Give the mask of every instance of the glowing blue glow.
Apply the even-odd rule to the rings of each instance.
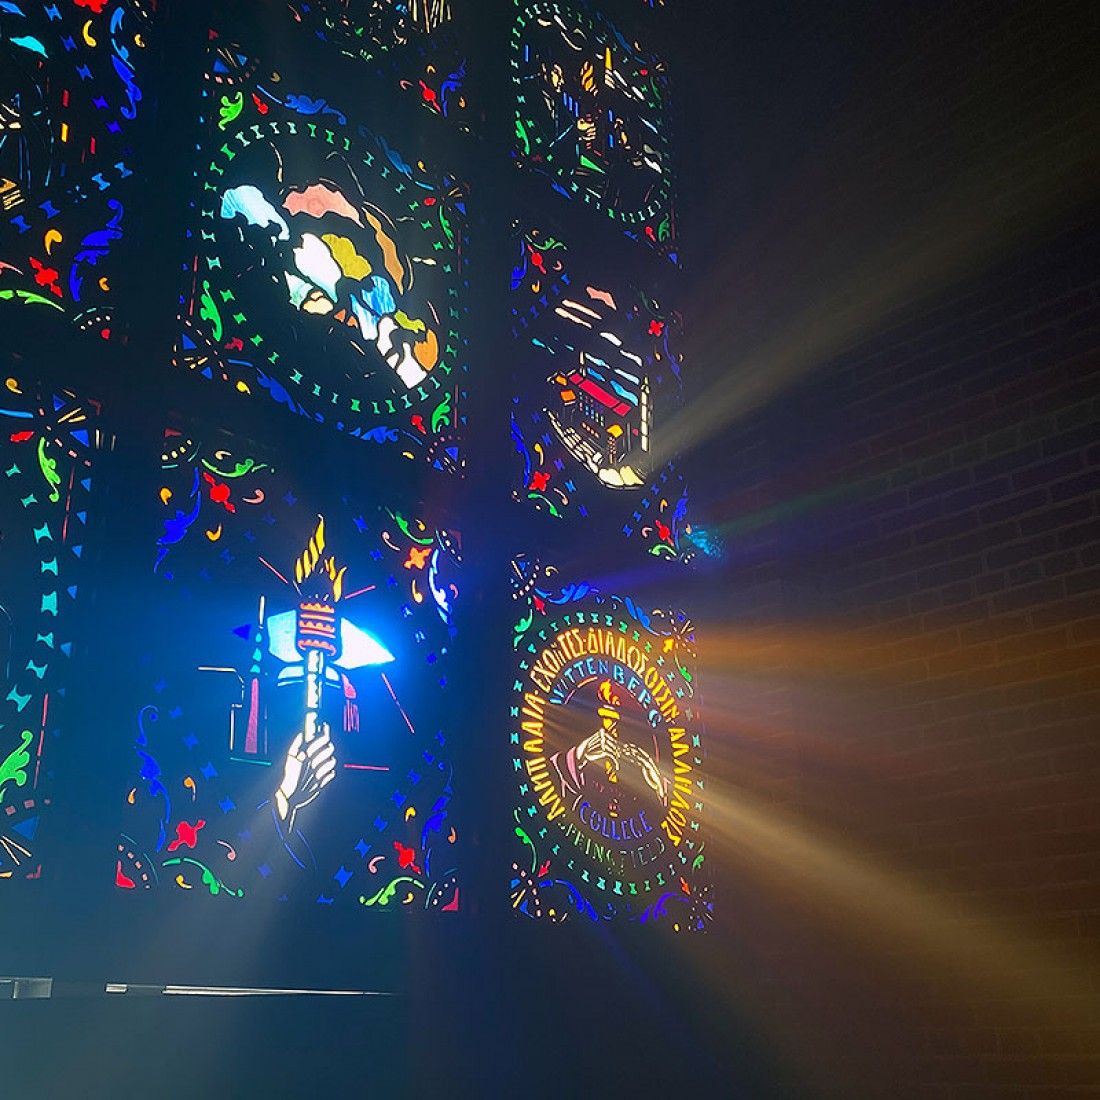
[[[338,667],[350,670],[372,665],[388,664],[396,658],[372,635],[345,619],[340,618],[340,655],[331,663]],[[268,650],[275,658],[288,664],[301,664],[302,656],[296,648],[296,612],[289,611],[270,617],[267,622]]]
[[[340,624],[341,647],[342,653],[335,663],[339,668],[354,669],[366,666],[391,663],[396,659],[375,637],[343,618]]]

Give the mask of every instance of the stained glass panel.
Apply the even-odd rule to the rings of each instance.
[[[8,375],[0,392],[0,824],[0,880],[39,878],[43,871],[43,843],[54,793],[55,770],[63,732],[68,662],[72,655],[75,605],[85,582],[84,559],[96,453],[104,443],[98,423],[99,407],[66,391],[36,387],[31,379]]]
[[[432,113],[447,120],[465,132],[471,129],[472,113],[469,101],[468,59],[452,26],[452,4],[447,0],[329,0],[304,0],[290,6],[294,17],[318,39],[348,57],[368,63]]]
[[[451,21],[452,15],[450,0],[296,0],[290,4],[295,17],[318,38],[335,44],[350,56],[371,60],[390,50],[407,46],[427,38]]]
[[[675,931],[703,931],[713,918],[714,903],[705,865],[703,729],[695,675],[694,625],[681,612],[644,608],[629,597],[602,592],[589,583],[572,580],[536,559],[518,558],[513,564],[515,674],[509,737],[516,787],[512,901],[515,912],[535,920],[626,920],[670,925]]]
[[[694,554],[684,482],[671,464],[654,457],[661,452],[662,433],[682,394],[682,318],[665,300],[638,288],[591,254],[579,260],[562,239],[531,227],[518,231],[512,281],[512,314],[516,356],[512,435],[517,460],[514,496],[555,517],[582,520],[596,511],[613,516],[626,534],[640,538],[650,553],[666,559],[687,560]]]
[[[567,198],[579,198],[619,226],[627,235],[652,246],[676,261],[670,156],[666,110],[668,90],[664,63],[601,17],[556,0],[520,5],[512,32],[512,67],[516,96],[514,157],[519,165],[549,178],[552,188]]]
[[[236,905],[264,898],[370,911],[459,909],[458,826],[452,810],[455,719],[449,675],[461,557],[458,537],[422,508],[340,471],[312,472],[304,461],[264,452],[236,437],[171,431],[164,436],[161,533],[150,538],[149,644],[132,681],[132,754],[114,880],[121,890],[159,890]]]
[[[201,185],[189,238],[195,253],[187,264],[175,361],[179,367],[360,438],[395,445],[443,470],[460,465],[457,437],[465,379],[463,240],[466,191],[461,183],[350,120],[340,107],[292,88],[235,45],[215,43],[206,88],[205,142],[197,175]]]

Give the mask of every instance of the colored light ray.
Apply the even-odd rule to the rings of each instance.
[[[888,492],[898,484],[907,484],[910,476],[916,477],[930,460],[949,454],[951,447],[941,448],[925,448],[911,461],[887,465],[858,479],[823,486],[813,491],[722,519],[721,515],[722,505],[715,507],[716,526],[702,533],[704,540],[712,534],[724,539],[745,534],[821,509],[867,499]]]
[[[343,602],[346,602],[352,599],[375,590],[377,586],[372,584],[343,595]]]
[[[38,742],[36,751],[35,768],[32,789],[37,789],[39,783],[46,730],[48,719],[49,695],[47,691],[43,697]]]
[[[1066,660],[1058,647],[1051,649],[1049,636],[1034,636],[1016,620],[986,623],[981,640],[960,645],[957,625],[947,622],[937,633],[887,624],[872,628],[860,623],[860,630],[764,627],[741,630],[708,631],[696,664],[704,681],[710,679],[719,695],[723,679],[731,684],[743,677],[766,677],[782,666],[784,674],[817,678],[827,674],[849,684],[876,688],[925,686],[932,691],[966,676],[969,689],[991,689],[1017,685],[1038,685],[1065,670]],[[1088,691],[1100,690],[1100,668],[1091,665],[1079,673],[1083,687]],[[1052,619],[1049,625],[1051,631],[1068,631],[1077,620],[1068,609],[1063,619]],[[999,649],[1003,657],[994,660],[995,649]]]
[[[288,579],[277,569],[263,557],[259,557],[258,559],[263,566],[265,567],[278,578],[281,582],[289,587],[294,587]]]
[[[1017,1027],[1022,1012],[1031,1025],[1085,1026],[1094,997],[1089,987],[1090,967],[1070,949],[1059,949],[1015,931],[1019,926],[958,897],[947,897],[931,892],[909,873],[884,865],[878,857],[857,850],[848,838],[831,835],[827,827],[729,785],[711,782],[708,809],[707,861],[721,860],[726,872],[761,896],[772,892],[818,921],[817,951],[824,950],[820,938],[826,934],[857,935],[861,952],[874,951],[917,979],[957,986],[960,994],[981,997],[995,1017],[1000,1008]]]
[[[711,871],[751,894],[764,908],[777,907],[814,923],[813,958],[828,958],[836,944],[856,944],[866,971],[936,985],[936,1002],[949,1018],[954,1003],[966,1015],[979,1002],[990,1027],[1084,1028],[1091,963],[1082,956],[1085,944],[1055,943],[1040,929],[1031,936],[1014,909],[976,898],[960,866],[957,891],[935,887],[913,870],[912,843],[904,841],[900,865],[883,855],[883,820],[861,818],[871,841],[865,848],[849,806],[843,836],[836,825],[835,792],[839,778],[851,790],[877,791],[870,808],[879,807],[902,838],[905,834],[904,804],[898,801],[928,745],[917,744],[899,777],[899,754],[885,753],[862,737],[839,737],[831,722],[815,731],[821,715],[836,713],[837,698],[808,699],[806,727],[792,730],[789,714],[770,718],[759,713],[756,686],[770,709],[778,660],[785,679],[805,673],[808,691],[827,691],[823,674],[834,673],[838,684],[879,693],[890,669],[866,667],[885,644],[844,630],[783,632],[774,630],[710,633],[701,660],[707,691],[709,737],[706,862]],[[797,755],[804,786],[797,809],[767,796],[787,752]],[[997,806],[982,808],[960,772],[958,797],[979,830]],[[927,676],[931,647],[943,643],[926,637],[906,639],[906,650]],[[765,1021],[777,1043],[785,1043],[795,1027],[783,1007]],[[1083,774],[1066,800],[1084,805],[1095,801],[1089,775]],[[810,1070],[824,1052],[796,1042],[787,1052]],[[945,809],[953,843],[967,840],[967,819],[954,820]],[[802,982],[806,957],[790,950],[791,983]],[[907,675],[896,682],[911,708],[913,680]],[[774,950],[767,929],[754,931],[764,953]],[[1015,783],[1016,754],[1005,760],[1005,782]],[[992,759],[983,771],[982,790],[997,780]],[[949,749],[936,745],[935,758],[941,768],[950,758]],[[823,795],[820,814],[815,812],[814,791]],[[960,669],[967,676],[972,666],[967,660]]]
[[[759,235],[750,232],[720,260],[711,283],[719,297],[734,294],[757,323],[747,323],[740,332],[731,329],[721,311],[714,312],[714,329],[701,328],[695,335],[696,359],[722,365],[712,381],[668,420],[655,439],[651,459],[656,467],[716,436],[839,355],[923,304],[930,304],[964,280],[1043,235],[1053,221],[1079,211],[1092,197],[1080,182],[1095,175],[1095,143],[1082,133],[1075,143],[1034,119],[1021,120],[1014,115],[1012,125],[996,135],[998,146],[986,155],[1006,157],[1021,167],[1009,204],[1004,201],[997,167],[975,163],[957,186],[942,188],[936,203],[898,208],[889,231],[875,234],[868,244],[844,240],[844,246],[823,253],[812,278],[793,284],[789,272],[803,260],[807,240],[845,237],[823,219],[838,217],[836,210],[805,202],[805,191],[794,180],[783,196],[797,196],[800,210],[777,209],[758,219],[774,266],[765,272],[751,261],[763,244]],[[863,193],[859,181],[830,181],[831,189],[851,195]],[[740,274],[752,270],[751,283]]]

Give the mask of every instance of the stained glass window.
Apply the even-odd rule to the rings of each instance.
[[[149,644],[131,684],[132,753],[113,877],[119,890],[158,890],[248,904],[249,899],[296,900],[370,911],[459,909],[459,826],[453,812],[456,715],[449,676],[454,612],[461,590],[459,538],[422,506],[399,501],[383,488],[365,492],[361,480],[261,450],[238,437],[174,428],[164,436],[159,532],[149,531]]]
[[[96,453],[104,443],[98,424],[98,406],[63,390],[37,387],[31,379],[5,372],[0,398],[0,879],[39,878],[43,872],[43,851],[65,714],[66,676],[64,669],[72,655],[75,605],[85,584],[84,562]]]
[[[516,788],[512,907],[528,918],[551,921],[624,919],[669,924],[675,930],[703,931],[713,918],[713,898],[706,871],[702,728],[696,684],[694,628],[681,612],[644,608],[629,597],[603,592],[534,559],[518,558],[513,564],[515,674],[509,738]]]
[[[400,67],[397,82],[399,88],[417,101],[423,108],[455,125],[460,131],[469,132],[474,128],[476,111],[471,108],[471,91],[468,76],[469,63],[464,50],[451,38],[430,51],[422,48],[416,51],[415,58]]]
[[[512,33],[511,60],[516,96],[514,155],[519,165],[546,176],[554,190],[569,198],[579,198],[619,226],[628,236],[644,242],[676,260],[670,157],[666,111],[668,88],[664,63],[601,17],[588,14],[585,8],[552,0],[520,5]]]
[[[463,255],[465,188],[459,181],[360,125],[327,99],[293,88],[236,45],[214,41],[205,95],[205,135],[189,240],[195,252],[187,264],[175,361],[179,367],[374,443],[393,444],[439,468],[455,469],[460,462],[457,440],[466,369]]]
[[[75,328],[111,338],[115,246],[126,230],[134,165],[128,142],[134,124],[145,105],[140,74],[157,6],[154,0],[76,0],[70,3],[42,3],[37,0],[5,0],[0,5],[0,306],[17,306],[64,315]]]
[[[124,558],[144,566],[97,577],[96,613],[125,581],[127,669],[86,654],[87,670],[110,676],[101,784],[112,789],[96,880],[123,911],[146,890],[181,906],[242,907],[272,901],[366,912],[464,910],[467,815],[459,772],[465,737],[482,735],[508,755],[515,781],[485,802],[510,809],[513,909],[524,919],[626,921],[703,930],[714,915],[704,838],[705,762],[692,622],[656,595],[643,607],[629,581],[602,582],[571,540],[607,535],[604,558],[639,566],[688,561],[697,550],[683,477],[665,433],[681,402],[684,370],[664,61],[582,1],[519,0],[495,22],[510,49],[516,115],[479,146],[468,139],[479,98],[468,55],[480,12],[458,0],[289,0],[254,37],[246,4],[188,54],[186,21],[161,24],[157,0],[0,0],[0,317],[46,317],[120,343],[95,358],[120,370],[107,384],[112,428],[136,457],[121,476],[97,457],[107,444],[98,405],[30,377],[13,356],[0,403],[0,879],[36,878],[48,864],[49,807],[64,793],[54,776],[66,739],[66,664],[79,637],[89,515],[127,508]],[[509,438],[477,440],[517,498],[508,555],[552,529],[565,570],[516,556],[511,722],[498,697],[475,714],[455,614],[485,579],[463,574],[460,530],[477,514],[460,482],[466,464],[471,278],[488,278],[469,247],[468,179],[496,153],[524,169],[524,182],[476,222],[515,249],[508,315],[489,286],[481,296],[482,354],[503,351],[499,386],[513,385]],[[141,123],[155,103],[175,127],[168,79],[196,91],[199,127],[175,143],[160,176],[187,176],[164,196],[186,235],[133,243],[133,256],[170,264],[178,296],[161,316],[151,293],[143,332],[118,313],[124,238],[152,208],[141,188],[153,147]],[[145,61],[160,30],[179,32],[178,73],[161,77]],[[159,447],[141,452],[141,439],[165,425]],[[485,639],[510,627],[486,620]]]

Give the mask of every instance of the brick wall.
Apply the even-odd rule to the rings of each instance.
[[[906,992],[904,1048],[921,1059],[920,1080],[954,1096],[1100,1084],[1100,486],[1100,231],[1078,228],[928,312],[844,354],[788,398],[794,410],[777,459],[776,496],[805,504],[781,523],[780,556],[786,583],[784,622],[775,628],[787,654],[800,759],[800,813],[829,854],[852,860],[866,897],[834,899],[848,917],[867,922],[857,937],[915,982]]]
[[[1064,6],[970,5],[856,6],[748,16],[741,105],[766,114],[769,132],[734,120],[735,171],[712,150],[708,178],[734,181],[701,201],[702,247],[724,246],[699,297],[697,352],[715,374],[696,410],[710,438],[700,453],[700,480],[730,549],[721,605],[711,617],[711,737],[721,854],[728,871],[725,995],[753,1004],[779,1060],[798,1064],[806,1086],[833,1095],[1069,1096],[1100,1090],[1100,223],[1096,215],[1097,123],[1080,33]],[[737,74],[737,34],[712,47]]]

